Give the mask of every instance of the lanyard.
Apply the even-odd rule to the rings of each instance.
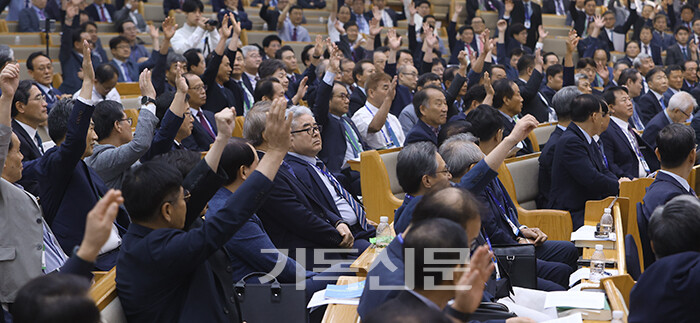
[[[391,138],[391,140],[387,138],[386,134],[384,133],[383,129],[380,129],[385,141],[387,144],[387,148],[395,147],[399,147],[398,140],[399,139],[396,139],[395,135],[388,120],[388,116],[387,115],[387,119],[385,122],[385,127],[386,125],[388,131]],[[365,107],[368,111],[374,118],[374,114],[369,107],[365,106]],[[390,143],[392,144],[388,145]]]
[[[511,228],[513,233],[517,237],[520,233],[520,229],[514,224],[510,218],[511,212],[507,212],[506,207],[502,204],[500,200],[495,197],[491,189],[487,187],[486,192],[492,200],[498,207],[501,211],[504,218]],[[498,189],[501,194],[501,196],[505,196],[500,188],[496,185]],[[509,206],[508,211],[513,210]]]
[[[355,134],[351,127],[347,121],[341,117],[339,121],[343,122],[343,127],[346,138],[351,145],[353,149],[353,154],[355,157],[359,157],[359,152],[363,151],[362,147],[360,147],[358,140],[358,139]]]
[[[629,129],[625,129],[628,131],[622,131],[626,133],[626,136],[632,145],[633,150],[637,156],[645,171],[647,175],[648,174],[650,173],[650,169],[643,155],[639,149],[638,147],[638,143],[635,137],[631,134]]]

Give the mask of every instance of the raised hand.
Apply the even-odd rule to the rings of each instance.
[[[599,29],[599,30],[603,28],[605,24],[604,21],[603,17],[599,16],[601,15],[596,15],[594,19],[594,24],[595,28]]]
[[[344,28],[342,23],[338,20],[336,20],[334,25],[335,25],[336,30],[342,35],[344,35],[346,32]]]
[[[433,48],[437,45],[438,45],[438,41],[437,38],[433,32],[425,34],[424,41],[428,47],[432,49]]]
[[[234,35],[240,35],[241,33],[241,25],[240,21],[236,21],[235,16],[232,14],[234,13],[229,13],[229,21],[233,23],[231,24],[233,28],[232,33]]]
[[[417,14],[417,9],[415,8],[415,4],[412,0],[408,7],[408,10],[411,16],[415,16],[416,12]]]
[[[95,76],[91,58],[91,48],[89,40],[83,40],[83,60],[82,64],[83,82],[87,79],[94,82]]]
[[[180,66],[177,68],[175,82],[177,90],[177,92],[185,94],[189,89],[189,87],[184,76],[182,76],[182,70],[183,68],[184,67]]]
[[[455,13],[459,15],[462,11],[463,9],[463,5],[461,4],[456,4],[455,9]]]
[[[10,99],[13,97],[18,86],[20,74],[20,68],[18,63],[8,63],[3,69],[0,73],[0,89],[3,95],[7,95]]]
[[[502,19],[497,22],[497,28],[499,32],[499,34],[501,33],[505,33],[506,30],[508,26],[508,24],[506,20],[505,20]]]
[[[491,262],[492,255],[486,246],[480,246],[472,256],[466,272],[463,272],[456,285],[455,298],[452,305],[454,309],[464,313],[473,313],[478,307],[481,301],[483,294],[484,283],[488,280],[494,267],[492,260]]]
[[[222,25],[220,29],[219,27],[219,31],[221,38],[222,39],[226,39],[230,37],[232,33],[233,27],[230,23],[230,19],[229,15],[226,15],[222,20]]]
[[[609,78],[609,71],[607,67],[608,66],[606,66],[600,62],[598,62],[596,63],[597,67],[597,73],[603,80],[607,82]]]
[[[390,29],[387,34],[388,41],[388,45],[390,49],[395,51],[399,49],[401,45],[401,36],[398,36],[394,28]]]
[[[568,38],[566,43],[567,49],[567,53],[571,53],[576,50],[576,47],[578,43],[579,39],[579,38],[576,31],[572,28],[569,32]]]
[[[303,98],[305,94],[308,89],[308,87],[306,84],[308,80],[308,76],[302,79],[299,84],[297,93],[296,93],[292,99],[293,104],[299,104],[299,103]]]
[[[467,52],[463,50],[464,51],[460,51],[458,55],[458,60],[460,64],[460,67],[464,67],[466,69],[469,63],[469,60],[467,56]]]
[[[176,31],[178,26],[175,22],[175,19],[172,17],[167,17],[162,24],[162,28],[165,39],[171,39]]]
[[[215,119],[217,127],[217,136],[223,139],[227,139],[231,137],[235,128],[235,123],[236,113],[235,108],[225,108],[215,114]]]
[[[282,98],[278,98],[273,101],[269,111],[266,114],[266,120],[265,129],[263,133],[263,137],[268,146],[268,151],[275,151],[284,154],[286,154],[291,144],[291,127],[292,117],[290,114],[285,121],[285,116],[287,105],[286,99]]]
[[[142,96],[143,96],[155,99],[156,95],[156,92],[152,83],[151,78],[151,71],[148,69],[144,69],[141,73],[139,77],[139,86]]]
[[[545,29],[543,25],[540,25],[538,28],[539,40],[541,41],[545,39],[549,34]]]
[[[542,50],[540,49],[536,49],[535,54],[535,61],[536,67],[538,66],[541,68],[544,64],[542,54]]]
[[[159,37],[159,32],[157,28],[152,24],[149,24],[148,27],[148,32],[151,38],[155,39]]]
[[[77,252],[77,256],[86,261],[93,262],[96,260],[99,251],[108,239],[112,229],[113,223],[117,216],[119,211],[119,205],[124,202],[121,191],[110,189],[95,205],[86,217],[86,223],[84,236],[80,246]]]
[[[317,35],[315,39],[315,44],[313,52],[313,56],[319,57],[323,54],[324,44],[325,46],[323,38],[321,35]],[[330,38],[327,39],[330,40]]]
[[[490,31],[487,27],[482,33],[482,34],[478,36],[481,37],[481,38],[483,46],[482,52],[487,53],[491,50],[492,43],[491,45],[490,39]]]
[[[495,93],[495,92],[492,86],[490,76],[488,72],[484,72],[483,77],[484,86],[486,91],[486,94],[489,95],[493,96]]]
[[[380,34],[383,28],[384,27],[380,26],[380,22],[379,19],[375,18],[372,18],[369,23],[370,26],[369,30],[370,34],[372,37],[376,37],[379,33]]]
[[[508,138],[513,138],[515,143],[519,142],[525,139],[531,131],[535,129],[539,123],[534,116],[528,114],[521,118],[517,121],[515,126]]]
[[[397,81],[397,76],[394,76],[391,83],[390,82],[389,90],[385,99],[386,100],[393,101],[394,98],[396,93]]]

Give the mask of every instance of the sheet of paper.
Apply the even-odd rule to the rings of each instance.
[[[556,310],[554,308],[550,309],[544,313],[521,305],[513,303],[510,299],[505,298],[498,300],[498,302],[507,306],[511,312],[515,313],[519,317],[526,317],[534,320],[540,322],[550,320],[556,318],[557,316]]]
[[[612,232],[608,238],[596,238],[595,233],[596,227],[594,226],[584,225],[574,232],[571,233],[571,241],[583,240],[590,241],[616,241],[616,236]]]
[[[332,298],[328,298],[324,297],[326,289],[315,292],[308,304],[306,308],[312,308],[324,305],[332,304],[355,305],[355,306],[359,305],[359,298],[346,299]]]
[[[590,275],[590,268],[586,267],[584,267],[579,269],[570,275],[569,282],[569,287],[573,286],[576,282],[582,279],[588,279]],[[615,269],[611,269],[605,268],[606,275],[613,276],[618,275],[618,271]]]
[[[546,323],[582,323],[583,321],[581,313],[578,313],[564,317],[550,320],[546,321],[539,321],[537,322]]]
[[[548,292],[544,304],[544,308],[557,307],[585,308],[588,309],[603,309],[605,305],[605,294],[597,292],[587,292],[583,291],[579,292],[573,291],[563,291],[559,292]]]
[[[331,284],[327,285],[327,288],[324,296],[327,298],[341,298],[343,299],[358,298],[361,296],[364,289],[365,281],[361,281],[356,283],[344,285],[335,285]]]
[[[498,301],[510,307],[507,303],[517,304],[516,308],[512,309],[515,313],[515,309],[526,308],[541,314],[548,318],[556,318],[557,316],[556,308],[551,308],[545,309],[544,306],[547,292],[518,287],[513,287],[513,295],[508,298],[503,298]],[[530,317],[526,313],[521,316]],[[537,318],[532,317],[533,319]]]

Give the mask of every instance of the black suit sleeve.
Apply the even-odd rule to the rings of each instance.
[[[193,221],[200,216],[205,207],[208,202],[228,178],[227,174],[220,166],[216,173],[210,168],[205,159],[201,159],[195,167],[188,173],[183,182],[183,187],[189,191],[191,195],[189,202],[187,204],[187,213],[184,228],[189,228]]]

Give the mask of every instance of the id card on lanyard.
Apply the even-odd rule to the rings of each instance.
[[[486,190],[487,193],[492,200],[498,207],[503,217],[511,228],[512,231],[515,236],[518,236],[521,230],[514,224],[510,218],[511,215],[514,215],[514,210],[510,207],[506,208],[494,195],[491,189],[487,187]],[[501,193],[501,196],[505,196],[504,195],[500,188],[498,188]]]

